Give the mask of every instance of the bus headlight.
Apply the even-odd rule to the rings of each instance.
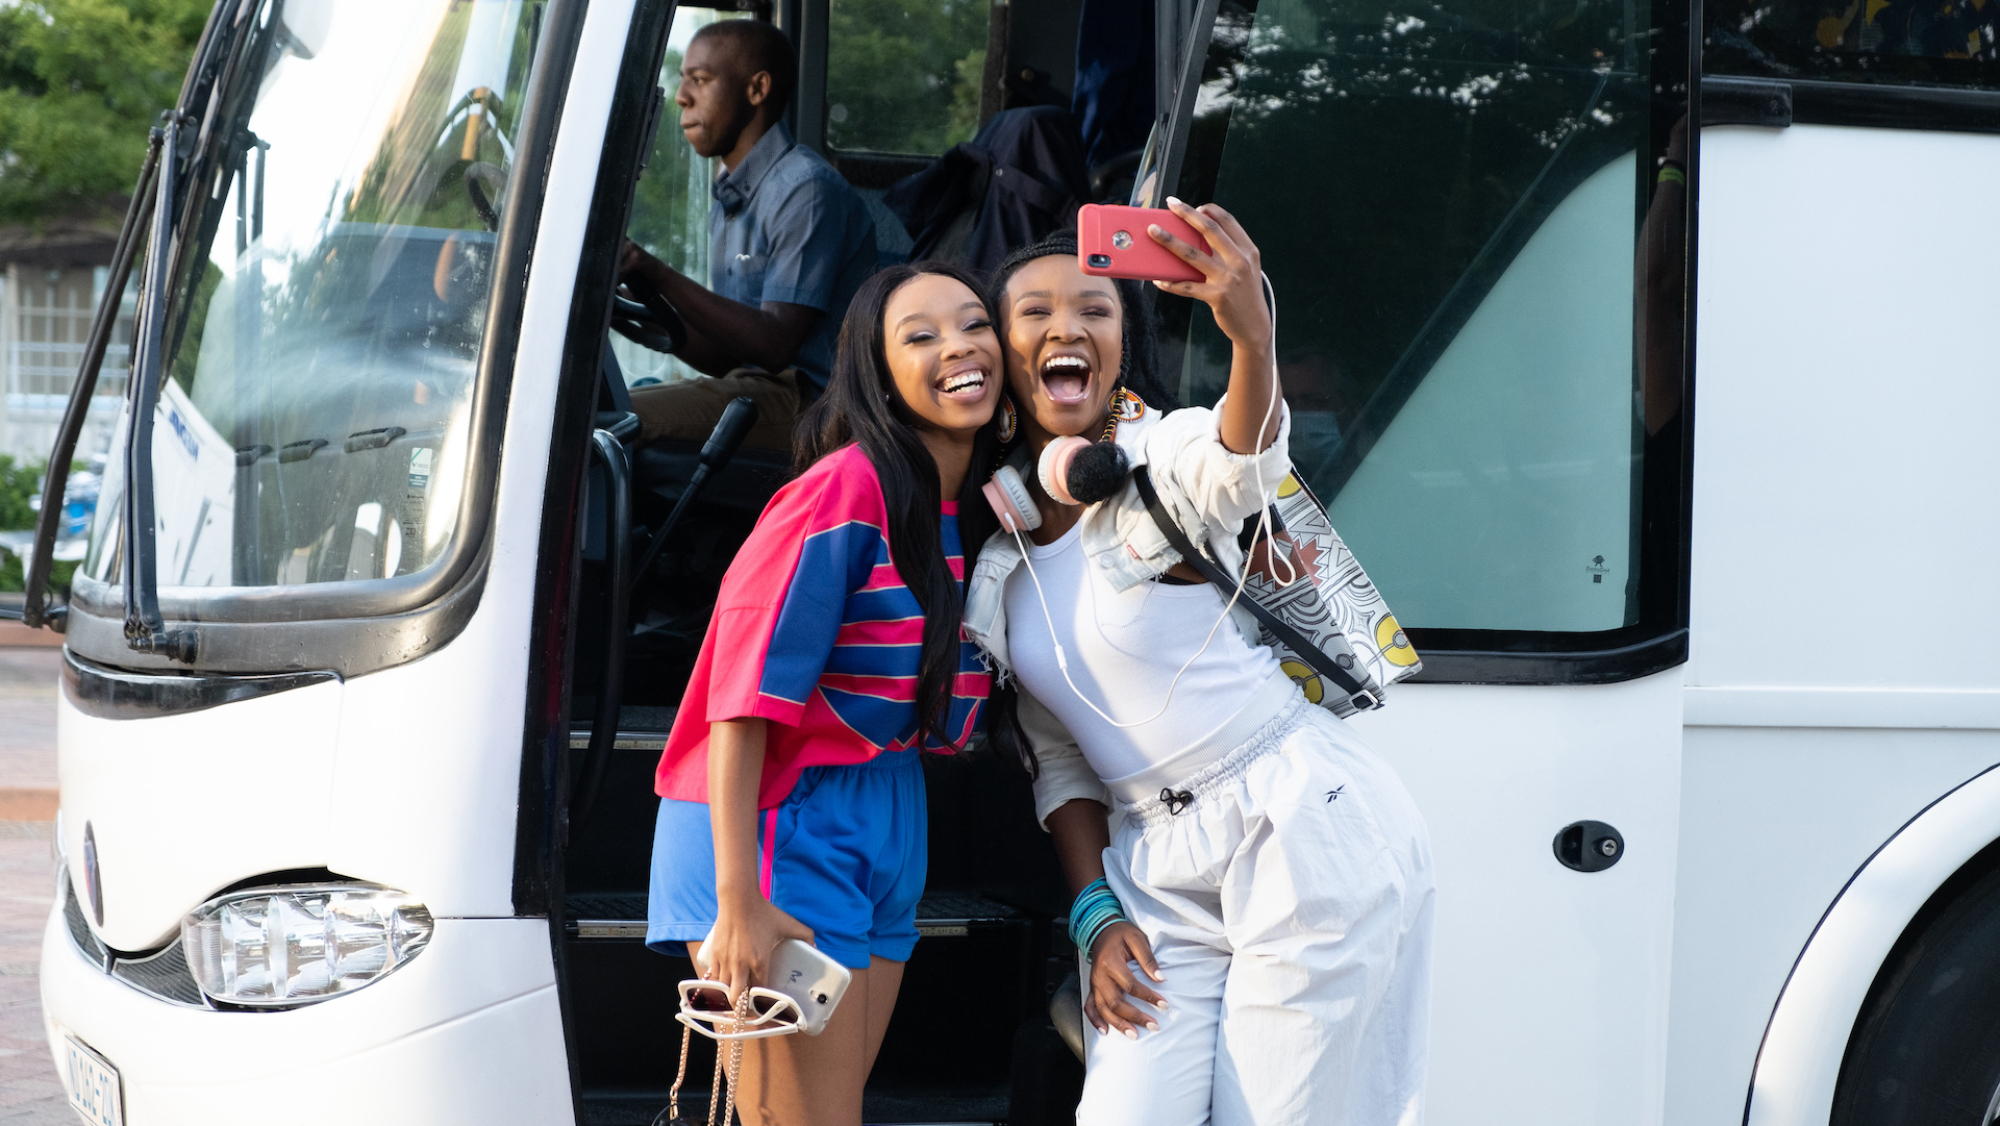
[[[429,910],[404,892],[359,884],[254,888],[217,897],[189,914],[182,923],[182,943],[192,975],[204,995],[227,1004],[264,1008],[294,1007],[351,992],[381,978],[406,962],[427,944],[434,926]]]

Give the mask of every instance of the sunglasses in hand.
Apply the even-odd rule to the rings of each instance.
[[[750,988],[743,993],[744,1004],[740,1007],[730,1005],[726,983],[690,978],[679,983],[680,1007],[675,1019],[703,1035],[719,1041],[744,1040],[785,1035],[802,1030],[803,1015],[797,1002],[786,994],[760,986]]]

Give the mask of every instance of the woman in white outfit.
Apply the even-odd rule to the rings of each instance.
[[[1169,202],[1212,246],[1208,255],[1154,227],[1150,234],[1203,272],[1204,281],[1154,284],[1206,303],[1234,348],[1228,392],[1216,408],[1161,411],[1152,375],[1130,357],[1145,353],[1130,291],[1080,272],[1074,241],[1061,235],[1009,258],[996,284],[1009,398],[1000,408],[1023,442],[1014,455],[1041,525],[1017,537],[1004,529],[985,544],[967,591],[967,634],[989,654],[1002,683],[992,728],[995,746],[1020,752],[1034,775],[1038,816],[1053,835],[1073,892],[1072,932],[1089,961],[1083,1007],[1093,1026],[1078,1126],[1288,1126],[1295,1123],[1383,1126],[1420,1122],[1427,1042],[1433,885],[1426,826],[1395,773],[1334,715],[1309,703],[1258,639],[1255,620],[1180,559],[1146,511],[1135,484],[1114,474],[1098,503],[1065,504],[1055,497],[1084,478],[1036,472],[1043,449],[1065,434],[1117,445],[1149,478],[1187,536],[1232,575],[1244,564],[1238,533],[1267,505],[1291,467],[1257,247],[1223,209]]]

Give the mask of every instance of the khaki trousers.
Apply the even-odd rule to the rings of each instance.
[[[706,441],[730,401],[739,396],[751,397],[758,409],[758,420],[744,440],[744,447],[790,452],[792,445],[794,425],[805,398],[802,394],[803,375],[791,367],[774,375],[757,368],[735,368],[725,376],[700,378],[678,383],[634,388],[630,393],[634,411],[640,418],[642,443],[663,440]]]

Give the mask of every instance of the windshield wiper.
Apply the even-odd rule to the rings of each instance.
[[[233,48],[250,22],[251,0],[241,0],[233,9],[228,2],[217,3],[210,12],[176,102],[177,108],[163,115],[171,127],[151,129],[147,153],[120,232],[102,296],[47,467],[33,545],[26,568],[24,601],[18,614],[0,608],[0,617],[17,617],[31,628],[47,627],[65,633],[68,606],[47,606],[48,582],[52,572],[55,541],[61,525],[70,466],[93,397],[109,339],[115,327],[142,227],[152,218],[153,228],[147,255],[165,254],[163,228],[171,228],[171,211],[163,225],[156,207],[159,196],[171,196],[169,188],[178,172],[168,134],[176,140],[182,124],[192,120],[186,109],[199,100],[213,100],[219,71],[227,79],[229,68],[217,62],[234,59]],[[128,607],[131,600],[127,570]]]
[[[152,187],[158,171],[163,131],[153,129],[146,156],[120,231],[104,290],[47,467],[33,545],[27,568],[21,620],[32,629],[47,626],[61,633],[66,623],[67,606],[47,607],[47,585],[52,571],[54,547],[65,512],[64,500],[71,463],[93,397],[107,346],[118,317],[141,230],[154,206]]]
[[[164,129],[155,131],[164,175],[158,176],[138,312],[139,325],[129,388],[129,432],[126,446],[120,569],[125,598],[124,632],[129,649],[191,663],[196,653],[193,629],[167,629],[159,610],[156,559],[157,540],[151,452],[154,415],[161,377],[170,250],[175,210],[175,187],[179,134],[189,118],[177,111],[169,111]]]

